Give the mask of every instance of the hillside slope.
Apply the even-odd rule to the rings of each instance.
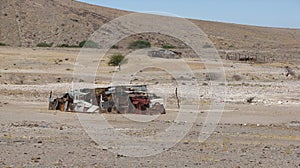
[[[1,5],[1,24],[0,22],[1,33],[0,42],[14,46],[23,46],[27,47],[34,46],[40,42],[44,42],[53,43],[54,45],[61,44],[77,44],[82,40],[87,39],[91,33],[99,28],[103,24],[121,15],[125,14],[125,12],[111,9],[94,6],[69,0],[37,0],[33,1],[29,0],[2,0]]]
[[[97,6],[87,4],[70,0],[37,0],[33,1],[29,0],[1,0],[1,18],[0,27],[1,31],[0,42],[13,46],[32,47],[41,42],[53,43],[53,47],[62,44],[77,45],[80,41],[88,39],[89,35],[99,28],[103,24],[113,19],[126,14],[129,12]],[[205,21],[191,20],[197,25],[205,31],[219,50],[277,50],[279,49],[284,50],[283,53],[288,52],[299,55],[300,41],[300,29],[291,29],[271,28],[250,26],[224,23]]]

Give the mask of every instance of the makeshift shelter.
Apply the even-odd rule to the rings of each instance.
[[[52,99],[52,91],[49,99],[49,110],[57,110],[66,111],[81,112],[96,113],[94,112],[109,113],[120,113],[125,114],[129,113],[140,114],[165,114],[165,109],[163,104],[159,102],[154,102],[150,100],[156,100],[160,97],[154,96],[155,94],[147,92],[147,85],[123,85],[121,86],[113,86],[98,88],[88,88],[70,91],[69,93],[65,93],[61,98]]]

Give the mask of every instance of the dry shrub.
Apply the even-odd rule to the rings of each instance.
[[[212,72],[209,72],[206,76],[206,80],[211,81],[215,81],[219,79],[220,79],[220,74]]]
[[[290,76],[295,77],[296,77],[296,74],[293,70],[293,69],[288,66],[285,67],[285,68],[287,72],[286,76],[292,75]]]
[[[232,76],[232,79],[236,81],[241,81],[242,79],[243,78],[239,75],[236,74]]]
[[[252,103],[255,98],[256,97],[250,97],[246,99],[247,103]]]

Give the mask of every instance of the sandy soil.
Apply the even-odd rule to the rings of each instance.
[[[153,156],[135,158],[111,152],[111,146],[104,146],[90,138],[78,118],[78,114],[47,110],[48,92],[53,90],[57,96],[71,88],[72,74],[74,63],[79,49],[31,49],[0,47],[0,54],[0,96],[0,167],[300,167],[300,92],[299,88],[300,82],[297,77],[285,76],[284,64],[252,64],[228,62],[223,62],[228,82],[226,103],[221,120],[209,138],[203,143],[198,142],[206,117],[210,113],[209,108],[210,96],[209,89],[210,85],[203,68],[199,62],[199,69],[194,68],[197,78],[201,80],[200,87],[201,91],[201,109],[195,122],[187,135],[173,147]],[[177,114],[176,110],[169,108],[166,115],[162,115],[150,122],[144,123],[130,121],[121,115],[111,114],[84,114],[91,118],[104,116],[114,129],[128,135],[141,137],[163,131],[172,124],[191,124],[175,122]],[[142,78],[146,81],[168,83],[169,77],[162,78],[156,77],[146,78],[149,71],[139,73],[136,81]],[[100,79],[108,79],[115,67],[105,67],[102,74],[97,77]],[[295,73],[299,75],[299,66],[290,64]],[[245,102],[248,97],[255,97],[252,103]],[[197,63],[191,61],[190,65],[197,67]],[[238,79],[232,75],[240,75]],[[155,71],[156,74],[164,73]],[[170,138],[170,142],[176,141]]]

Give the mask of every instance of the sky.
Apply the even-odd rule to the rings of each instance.
[[[300,0],[203,0],[140,0],[80,0],[80,1],[107,7],[139,12],[164,12],[173,14],[182,17],[203,20],[215,21],[231,23],[251,25],[271,27],[296,28],[300,28]]]

